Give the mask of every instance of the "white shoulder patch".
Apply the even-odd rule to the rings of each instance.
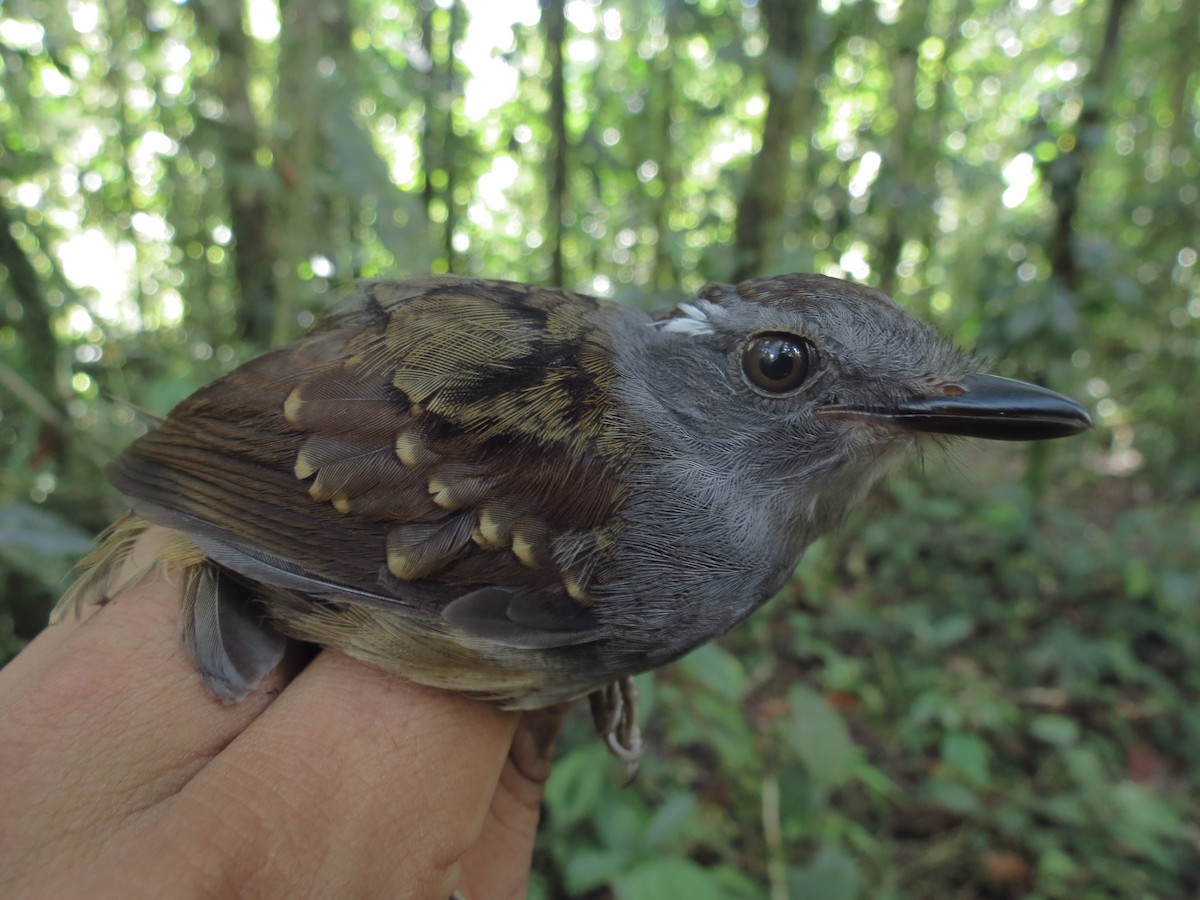
[[[713,321],[724,313],[718,305],[707,300],[697,300],[679,304],[676,311],[671,317],[652,323],[661,331],[684,334],[694,336],[712,334],[715,330]]]

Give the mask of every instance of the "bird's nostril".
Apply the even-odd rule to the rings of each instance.
[[[941,391],[944,396],[953,397],[961,396],[966,393],[966,389],[960,385],[951,383],[943,386]]]

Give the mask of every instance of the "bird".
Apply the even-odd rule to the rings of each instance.
[[[304,338],[249,361],[190,396],[116,458],[107,474],[130,508],[101,538],[51,618],[115,596],[117,574],[140,535],[153,524],[171,530],[160,564],[182,574],[182,640],[208,689],[221,701],[238,702],[280,662],[288,640],[334,649],[417,682],[529,710],[589,696],[596,725],[613,755],[634,765],[643,751],[633,676],[668,663],[739,624],[783,587],[809,543],[838,526],[874,483],[925,441],[959,437],[1025,441],[1072,436],[1092,425],[1083,406],[1047,388],[994,375],[880,291],[848,281],[800,273],[708,286],[664,314],[557,288],[446,275],[361,281]]]

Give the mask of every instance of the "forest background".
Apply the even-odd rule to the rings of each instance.
[[[535,858],[533,898],[1182,898],[1200,893],[1200,417],[1195,413],[1200,370],[1200,0],[741,0],[518,0],[223,0],[4,0],[0,17],[0,651],[7,659],[41,627],[69,565],[123,505],[101,476],[104,463],[182,397],[251,356],[298,335],[354,278],[444,271],[557,285],[664,308],[708,282],[790,271],[818,271],[876,285],[1008,374],[1086,398],[1098,425],[1083,438],[1026,447],[961,445],[891,479],[842,532],[812,547],[786,591],[740,630],[642,682],[649,753],[637,783],[625,789],[581,713],[564,737]]]

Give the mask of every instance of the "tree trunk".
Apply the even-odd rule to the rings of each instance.
[[[1050,186],[1051,199],[1056,209],[1055,224],[1048,249],[1053,279],[1073,297],[1079,285],[1079,269],[1075,251],[1074,221],[1080,205],[1080,188],[1096,149],[1104,143],[1109,109],[1108,93],[1117,65],[1119,33],[1122,19],[1130,0],[1110,0],[1102,47],[1081,87],[1082,109],[1075,129],[1073,146],[1060,155],[1053,164]]]
[[[546,56],[550,71],[549,90],[550,96],[549,127],[551,134],[551,145],[547,152],[549,179],[547,202],[547,214],[551,256],[551,284],[566,285],[566,276],[563,251],[564,235],[563,215],[568,202],[567,161],[568,138],[566,126],[566,109],[564,59],[563,50],[566,26],[564,0],[541,0],[543,35],[546,47]]]
[[[279,345],[294,335],[294,306],[304,286],[298,268],[318,252],[326,249],[321,242],[322,229],[328,226],[329,210],[323,198],[319,178],[327,172],[325,161],[327,146],[321,131],[323,94],[317,68],[326,57],[331,40],[326,15],[345,16],[346,9],[316,0],[284,0],[280,3],[279,88],[277,103],[277,142],[274,150],[284,189],[275,200],[277,277],[272,344]]]
[[[1077,305],[1081,273],[1076,255],[1074,226],[1080,203],[1080,189],[1097,149],[1104,142],[1109,110],[1108,94],[1118,63],[1118,48],[1121,20],[1128,6],[1128,0],[1110,0],[1102,45],[1081,88],[1082,107],[1073,137],[1073,145],[1044,170],[1049,174],[1050,195],[1056,211],[1053,230],[1049,238],[1047,251],[1051,267],[1047,296],[1050,303]],[[1029,446],[1026,482],[1034,499],[1044,496],[1050,475],[1050,448],[1046,442],[1035,442]],[[1058,330],[1049,330],[1045,336],[1048,353],[1069,355],[1073,336]]]
[[[657,177],[664,187],[654,206],[655,252],[651,283],[657,291],[667,291],[679,288],[679,271],[666,246],[670,214],[680,176],[679,169],[672,151],[672,127],[676,101],[673,59],[676,49],[677,18],[675,4],[666,2],[663,9],[666,40],[665,59],[659,62],[660,83],[651,97],[658,96],[660,105],[654,116],[657,127],[658,148],[655,155],[658,165]]]
[[[424,91],[426,112],[422,126],[421,144],[424,175],[422,195],[432,240],[441,247],[440,259],[435,260],[435,269],[455,273],[461,269],[453,243],[458,217],[455,190],[460,141],[454,127],[454,102],[459,93],[455,68],[454,48],[461,35],[464,23],[463,7],[457,0],[452,0],[448,8],[449,22],[444,34],[439,35],[435,16],[437,7],[433,0],[426,0],[422,5],[422,45],[430,64]]]
[[[890,295],[896,294],[897,270],[904,243],[928,214],[923,198],[927,192],[921,184],[912,150],[916,134],[918,53],[919,44],[926,32],[926,10],[922,4],[904,4],[901,20],[895,26],[896,45],[891,68],[892,80],[891,101],[897,117],[883,151],[882,168],[876,200],[884,205],[885,234],[880,239],[875,267],[881,290]],[[927,173],[932,180],[932,170]]]
[[[734,282],[762,274],[776,248],[783,216],[789,174],[792,168],[790,154],[793,140],[802,129],[800,106],[804,92],[812,87],[803,78],[806,31],[810,4],[789,0],[763,0],[762,4],[768,38],[768,48],[764,58],[767,93],[767,107],[760,149],[753,159],[738,206],[735,236]]]
[[[62,425],[63,417],[59,407],[61,399],[58,383],[58,346],[49,309],[41,290],[36,269],[13,235],[14,222],[6,205],[0,201],[0,264],[7,272],[7,285],[20,313],[19,318],[9,318],[6,305],[0,303],[0,324],[15,324],[26,352],[21,368],[29,375],[24,381],[32,393],[27,395],[14,382],[8,385],[12,393],[20,395],[41,419]]]
[[[210,88],[224,107],[226,115],[220,148],[224,153],[225,189],[233,240],[230,246],[239,300],[235,317],[240,335],[254,346],[266,346],[273,332],[278,292],[275,277],[275,259],[270,198],[267,190],[256,176],[256,154],[262,145],[260,130],[251,105],[248,86],[253,72],[248,56],[248,42],[243,29],[243,0],[230,0],[226,3],[201,3],[191,6],[207,42],[215,43],[220,59],[208,75]]]

